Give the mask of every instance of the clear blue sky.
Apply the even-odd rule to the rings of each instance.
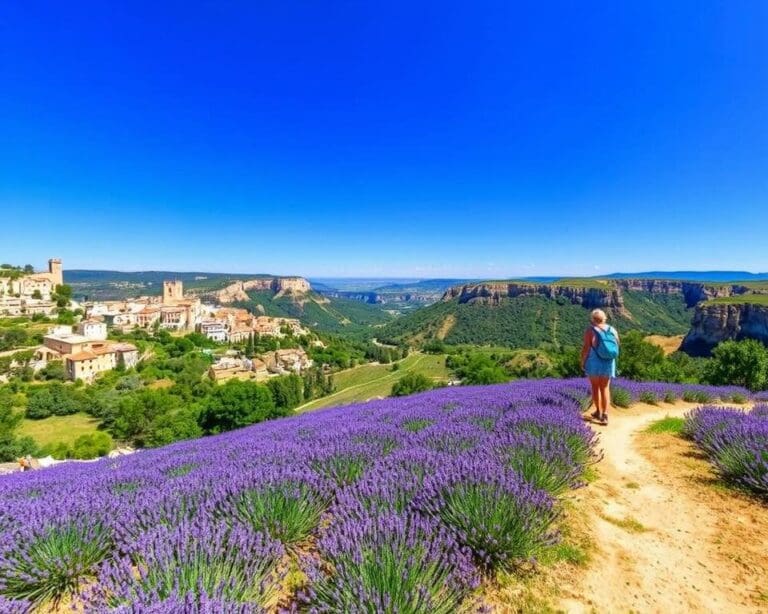
[[[768,269],[768,2],[528,2],[260,2],[36,2],[9,0],[0,4],[0,260],[41,265],[50,256],[62,256],[66,268],[168,269],[346,276],[491,277],[664,269]]]

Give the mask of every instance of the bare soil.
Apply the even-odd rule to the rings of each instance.
[[[555,610],[577,613],[586,612],[768,612],[768,504],[722,485],[708,463],[692,445],[676,435],[644,433],[649,424],[666,416],[681,416],[695,405],[681,403],[659,407],[641,404],[611,413],[609,427],[597,427],[606,457],[598,465],[599,478],[578,494],[587,513],[594,546],[590,564],[578,578],[565,578],[559,589],[560,601]]]
[[[666,355],[672,354],[680,349],[684,336],[682,335],[670,336],[654,335],[645,336],[645,341],[658,346],[661,347],[665,354]]]

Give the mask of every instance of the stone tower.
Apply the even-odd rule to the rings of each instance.
[[[183,300],[183,284],[181,280],[167,280],[163,282],[163,304],[173,304],[179,301]]]
[[[62,260],[58,258],[52,258],[48,260],[48,268],[49,276],[51,280],[54,285],[63,285],[63,275]]]

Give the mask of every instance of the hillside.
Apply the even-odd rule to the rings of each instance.
[[[575,345],[580,343],[589,309],[604,308],[614,324],[622,330],[639,330],[648,334],[681,335],[688,332],[693,314],[693,308],[702,301],[713,299],[736,299],[768,291],[768,286],[763,282],[748,282],[728,284],[655,279],[605,279],[588,278],[557,280],[549,283],[525,281],[494,281],[460,285],[447,290],[441,301],[386,325],[378,337],[390,341],[406,341],[418,344],[438,340],[451,344],[486,344],[522,348],[536,347],[544,343],[560,345]]]
[[[272,316],[298,318],[304,324],[315,330],[338,333],[345,332],[356,332],[368,327],[386,324],[392,320],[392,316],[378,306],[343,298],[325,297],[313,292],[309,292],[299,295],[291,294],[279,295],[267,290],[247,291],[248,300],[235,301],[233,305]]]

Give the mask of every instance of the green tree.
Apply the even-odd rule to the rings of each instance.
[[[266,386],[238,380],[231,380],[225,384],[214,388],[212,392],[202,403],[200,415],[200,427],[207,433],[220,433],[252,424],[283,415],[287,415],[287,411],[276,408],[271,392]]]
[[[18,437],[17,431],[23,419],[23,413],[13,409],[12,402],[13,395],[7,387],[0,391],[0,462],[12,462],[22,456],[36,452],[36,445],[30,437]]]
[[[432,380],[426,376],[420,373],[411,372],[405,375],[392,386],[391,396],[404,396],[419,392],[427,391],[434,387]]]
[[[101,431],[80,436],[75,441],[72,447],[72,457],[78,459],[91,459],[107,455],[114,448],[114,442],[108,433]]]
[[[33,387],[29,390],[29,397],[26,412],[26,416],[31,419],[40,419],[55,415],[70,415],[86,409],[84,394],[73,387],[65,385],[59,382],[54,382],[45,386]]]
[[[643,334],[638,331],[629,331],[622,336],[620,346],[620,354],[618,360],[618,370],[621,376],[636,380],[649,380],[652,374],[659,372],[665,360],[664,352],[661,348],[644,340]]]
[[[67,378],[67,374],[63,362],[64,361],[49,361],[44,368],[40,370],[37,374],[38,379],[45,380],[52,380],[65,381]]]
[[[144,447],[151,436],[154,424],[163,416],[181,409],[182,402],[181,398],[165,389],[156,390],[152,389],[146,389],[132,394],[128,394],[121,398],[111,413],[104,420],[105,424],[117,439],[131,442],[135,445]]]
[[[66,284],[57,285],[52,295],[52,299],[56,302],[57,306],[61,309],[68,307],[72,298],[72,287]]]
[[[162,414],[153,421],[146,438],[146,445],[152,447],[165,445],[179,440],[196,438],[203,435],[203,431],[198,422],[200,413],[193,407],[187,407],[175,412]]]
[[[707,364],[704,371],[705,379],[710,383],[716,385],[741,385],[753,391],[765,390],[768,386],[768,348],[760,342],[750,339],[741,341],[726,341],[719,344],[713,351],[711,360]]]
[[[295,374],[270,379],[267,384],[272,395],[276,407],[284,409],[292,409],[300,405],[304,395],[304,383],[301,377]]]
[[[27,345],[29,342],[29,335],[24,329],[16,327],[12,327],[4,330],[0,330],[0,351],[5,351],[10,350]]]

